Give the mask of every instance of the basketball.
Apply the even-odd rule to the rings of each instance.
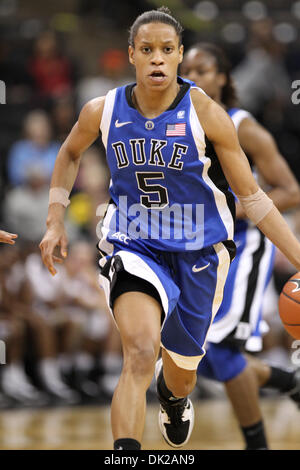
[[[289,279],[285,284],[280,295],[279,300],[279,314],[284,326],[286,330],[292,337],[296,339],[300,339],[300,272],[298,272]]]

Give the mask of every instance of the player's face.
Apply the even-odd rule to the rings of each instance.
[[[187,78],[196,83],[196,85],[203,89],[211,98],[216,99],[219,95],[223,86],[225,85],[226,77],[223,73],[219,73],[217,69],[215,58],[211,55],[202,50],[192,49],[187,53],[185,55],[180,70],[180,76]]]
[[[129,60],[135,66],[137,83],[142,84],[148,88],[160,90],[164,90],[177,79],[177,72],[179,63],[181,63],[183,55],[183,46],[179,46],[179,38],[175,30],[172,26],[162,23],[151,23],[140,26],[134,41],[134,47],[129,46]]]

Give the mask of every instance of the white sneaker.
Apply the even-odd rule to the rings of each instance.
[[[2,390],[8,397],[12,398],[17,401],[26,402],[37,402],[43,399],[43,395],[30,383],[23,369],[18,365],[10,365],[3,371],[2,378]]]
[[[160,395],[157,387],[157,392],[160,403],[160,407],[158,419],[160,429],[164,438],[169,445],[176,448],[181,447],[187,443],[193,430],[194,422],[194,410],[193,405],[190,399],[186,397],[181,399],[178,399],[173,401],[164,399]],[[162,379],[162,361],[161,359],[156,363],[155,374],[157,385]]]

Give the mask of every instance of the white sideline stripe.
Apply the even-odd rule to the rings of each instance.
[[[117,89],[116,88],[114,89],[109,91],[106,96],[105,98],[105,102],[101,121],[100,125],[100,129],[102,133],[102,139],[105,149],[107,149],[107,145],[108,137],[114,106],[116,93]]]

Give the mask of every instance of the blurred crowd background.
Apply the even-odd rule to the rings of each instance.
[[[222,46],[230,58],[241,107],[248,109],[274,136],[281,151],[300,182],[300,106],[292,103],[292,83],[300,77],[300,1],[278,0],[259,1],[221,0],[208,1],[186,0],[151,1],[65,0],[46,2],[34,0],[0,0],[0,79],[6,84],[6,104],[0,104],[0,228],[20,235],[15,246],[0,245],[0,338],[6,343],[6,365],[0,365],[0,407],[75,405],[85,403],[104,403],[110,400],[121,369],[121,350],[117,331],[106,308],[103,293],[98,287],[96,217],[96,207],[108,200],[108,174],[102,145],[100,139],[85,153],[71,197],[72,203],[67,211],[66,223],[70,245],[68,258],[53,278],[42,265],[38,245],[44,234],[48,203],[49,183],[58,149],[75,122],[82,106],[90,99],[105,94],[109,89],[134,81],[134,72],[127,60],[127,32],[138,13],[165,4],[185,27],[184,44],[187,49],[196,41],[211,41]],[[264,316],[271,328],[264,338],[264,348],[260,356],[277,365],[291,367],[292,340],[284,330],[279,319],[277,305],[278,295],[285,281],[294,273],[294,269],[281,254],[277,253],[273,278],[266,297]],[[208,384],[203,380],[197,385],[199,397],[222,396],[222,385]],[[300,239],[300,218],[298,209],[284,215]]]

